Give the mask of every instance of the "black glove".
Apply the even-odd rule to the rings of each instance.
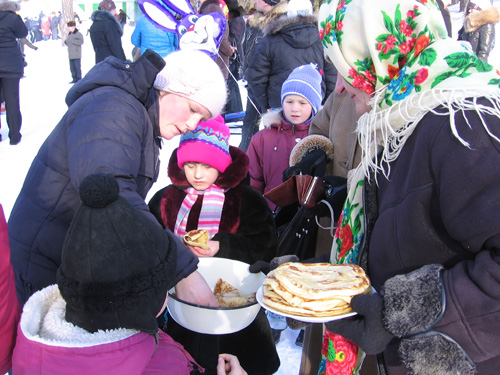
[[[347,179],[339,176],[328,175],[323,177],[323,180],[327,186],[325,194],[325,199],[332,207],[334,214],[334,223],[338,220],[347,196]],[[322,217],[330,216],[330,210],[326,204],[318,202],[318,204],[314,207],[306,210],[304,213],[304,218],[310,218],[315,216]]]
[[[269,263],[261,260],[257,261],[248,268],[251,273],[257,273],[262,272],[266,274],[278,267],[280,265],[289,262],[298,262],[299,258],[295,255],[283,255],[285,256],[276,257],[272,259]]]
[[[287,325],[290,329],[295,330],[300,330],[311,324],[311,323],[301,321],[291,318],[287,317],[286,319]]]
[[[354,311],[359,314],[347,319],[342,319],[325,323],[326,328],[332,332],[340,335],[347,339],[352,341],[368,354],[378,354],[385,350],[388,344],[394,336],[385,329],[382,321],[383,309],[383,301],[379,294],[371,295],[358,295],[352,298],[351,305]]]
[[[287,181],[291,177],[294,175],[305,174],[313,176],[322,176],[326,173],[327,159],[326,153],[320,149],[316,149],[311,151],[299,162],[295,165],[284,170],[283,175],[283,181]]]

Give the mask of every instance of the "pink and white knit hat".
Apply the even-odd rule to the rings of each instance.
[[[223,116],[219,115],[217,117],[204,122],[200,122],[195,130],[187,132],[181,135],[180,142],[177,152],[178,165],[181,170],[185,162],[198,162],[206,164],[214,168],[223,173],[232,161],[229,151],[229,144],[230,130],[224,121]]]

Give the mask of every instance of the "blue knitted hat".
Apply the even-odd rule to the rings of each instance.
[[[322,81],[322,77],[317,68],[316,65],[311,63],[297,67],[290,74],[285,82],[283,83],[281,91],[281,100],[282,106],[286,96],[291,95],[298,95],[308,100],[312,107],[312,115],[314,116],[317,112],[321,104],[323,98],[321,86]]]

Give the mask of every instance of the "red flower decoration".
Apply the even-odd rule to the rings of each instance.
[[[428,69],[424,68],[421,68],[417,73],[416,79],[415,80],[415,84],[418,85],[419,85],[425,81],[428,77]]]
[[[351,249],[353,246],[353,238],[352,231],[349,224],[348,224],[344,227],[342,227],[337,230],[339,239],[340,237],[341,243],[341,247],[339,255],[340,258],[342,258],[346,255],[347,251]]]
[[[351,375],[357,362],[357,358],[358,348],[355,344],[339,335],[334,334],[326,330],[328,338],[330,354],[328,357],[326,375]]]
[[[329,35],[331,31],[332,27],[332,24],[329,22],[328,22],[325,27],[325,31],[326,35]]]
[[[426,35],[423,35],[419,36],[417,40],[416,40],[414,56],[416,56],[428,45],[430,40],[428,36]]]
[[[388,70],[389,78],[392,80],[396,74],[398,74],[400,70],[400,68],[398,68],[392,65],[388,65]]]

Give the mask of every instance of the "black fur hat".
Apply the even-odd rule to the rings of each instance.
[[[62,296],[66,302],[66,320],[90,332],[109,329],[128,328],[154,334],[158,331],[156,316],[160,311],[175,275],[176,261],[176,250],[174,242],[153,217],[134,208],[123,198],[119,196],[119,187],[115,177],[105,174],[94,174],[85,178],[80,185],[80,197],[82,204],[77,211],[69,228],[62,251],[62,262],[57,274],[57,282]]]

